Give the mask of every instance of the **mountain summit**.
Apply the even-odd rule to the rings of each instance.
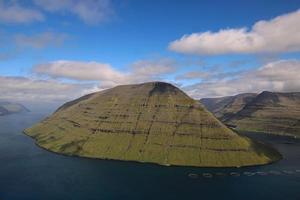
[[[65,104],[49,117],[32,127],[25,130],[26,134],[34,138],[37,144],[51,151],[71,155],[94,158],[123,160],[156,163],[164,165],[199,166],[213,166],[222,167],[264,164],[280,159],[280,155],[275,151],[253,141],[248,138],[240,136],[221,123],[198,102],[194,100],[176,87],[168,83],[158,82],[151,82],[142,84],[118,86],[107,90],[87,95]]]

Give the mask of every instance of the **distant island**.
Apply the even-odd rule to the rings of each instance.
[[[229,126],[244,131],[252,131],[283,135],[288,135],[300,137],[300,92],[281,93],[265,91],[259,94],[251,93],[240,94],[235,96],[230,96],[218,98],[205,98],[200,100],[202,104],[204,104],[208,110],[214,113],[216,117]]]
[[[28,109],[24,106],[22,104],[10,102],[4,101],[0,101],[0,116],[2,116],[16,113],[29,112],[29,109]]]
[[[142,84],[118,86],[110,89],[87,95],[63,105],[53,114],[41,122],[23,131],[28,135],[34,138],[39,146],[51,151],[63,154],[93,158],[122,160],[155,163],[163,165],[193,166],[206,167],[234,167],[266,164],[279,160],[282,156],[273,149],[234,132],[219,121],[197,101],[192,99],[179,89],[171,84],[162,82],[151,82]]]

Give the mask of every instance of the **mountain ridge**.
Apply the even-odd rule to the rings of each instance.
[[[226,110],[224,109],[217,112],[224,112],[225,115],[219,115],[216,111],[211,109],[212,105],[209,105],[207,108],[211,110],[220,120],[231,127],[234,127],[240,130],[245,131],[250,131],[270,133],[283,135],[287,135],[300,136],[300,92],[274,92],[264,91],[252,98],[252,100],[248,102],[235,113],[229,117],[226,118]],[[208,105],[206,101],[201,101],[205,104]],[[212,104],[215,102],[211,101],[210,103]],[[230,107],[230,104],[226,105]]]

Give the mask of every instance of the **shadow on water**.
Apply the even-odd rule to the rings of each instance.
[[[266,135],[246,134],[249,136],[267,143],[280,151],[284,158],[280,161],[271,165],[241,168],[203,168],[181,167],[166,167],[149,164],[142,164],[131,162],[125,162],[89,159],[64,156],[48,152],[34,145],[34,141],[22,133],[23,129],[30,126],[45,117],[46,113],[29,113],[25,114],[0,117],[0,200],[27,200],[86,199],[129,199],[133,200],[138,199],[229,199],[242,199],[247,200],[258,199],[277,199],[300,200],[300,141],[290,138]]]

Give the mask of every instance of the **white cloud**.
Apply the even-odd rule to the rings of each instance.
[[[108,64],[103,63],[91,62],[67,61],[57,61],[38,65],[33,68],[33,72],[37,75],[35,78],[17,77],[10,77],[0,76],[0,86],[1,99],[5,100],[21,102],[39,102],[43,105],[45,102],[56,103],[62,103],[79,97],[86,94],[98,91],[118,85],[123,84],[137,83],[157,80],[161,79],[162,75],[169,73],[174,70],[172,61],[167,59],[162,59],[160,60],[152,61],[148,60],[138,61],[133,64],[129,71],[123,73],[115,69]],[[76,84],[65,80],[66,78],[76,80]],[[94,81],[88,83],[84,83],[84,81]]]
[[[111,0],[34,0],[35,4],[47,11],[53,12],[57,12],[63,14],[68,12],[73,14],[77,16],[86,23],[89,24],[97,24],[106,20],[107,20],[108,17],[112,15],[113,11],[111,5]]]
[[[268,21],[259,21],[252,26],[251,31],[246,28],[224,29],[217,32],[210,32],[210,31],[199,33],[194,33],[189,35],[185,35],[181,38],[170,43],[169,48],[170,50],[182,53],[204,55],[212,55],[234,53],[248,53],[271,52],[281,52],[300,51],[300,10],[297,11],[282,15]]]
[[[2,0],[0,0],[0,22],[9,23],[28,23],[36,21],[43,21],[44,19],[44,17],[42,13],[36,10],[29,8],[23,7],[16,3],[16,1],[9,2],[5,2]]]
[[[232,95],[240,93],[253,92],[260,92],[265,90],[269,91],[284,92],[300,92],[300,80],[299,76],[300,72],[300,60],[279,60],[281,61],[272,62],[265,65],[255,70],[253,70],[247,73],[241,73],[241,75],[233,79],[221,79],[209,81],[209,80],[196,84],[189,86],[183,88],[186,92],[195,98],[212,97],[216,97]]]
[[[52,62],[38,65],[33,68],[33,72],[41,75],[45,75],[49,76],[53,78],[67,78],[77,80],[103,81],[121,82],[124,78],[124,74],[112,68],[110,64],[94,62],[93,61],[89,62],[72,61],[62,60]]]
[[[92,91],[93,86],[89,84],[78,84],[64,83],[56,81],[50,80],[38,80],[22,77],[8,77],[0,76],[0,82],[1,88],[0,86],[1,99],[13,101],[20,101],[20,102],[24,101],[31,102],[29,101],[42,102],[62,102],[76,98],[81,96]]]
[[[139,83],[143,82],[160,80],[166,81],[164,76],[174,72],[175,68],[173,62],[166,60],[151,61],[139,61],[133,64],[132,68],[128,72],[122,73],[109,65],[92,62],[58,61],[43,65],[39,65],[34,68],[35,72],[52,78],[56,77],[67,78],[78,80],[92,80],[97,82],[84,84],[82,81],[76,84],[57,79],[42,80],[20,77],[6,77],[0,76],[0,89],[1,97],[10,100],[24,102],[22,101],[45,102],[63,102],[68,101],[89,93],[94,92],[121,84]],[[176,82],[173,83],[181,88],[191,96],[196,99],[207,97],[215,97],[232,95],[240,93],[253,92],[260,92],[264,90],[282,92],[291,92],[300,91],[300,81],[299,77],[300,71],[300,60],[282,60],[269,63],[257,69],[245,73],[241,73],[233,78],[229,78],[230,74],[225,75],[211,74],[204,78],[202,82],[188,86],[183,86]]]
[[[157,80],[161,80],[163,76],[172,72],[175,70],[175,65],[173,61],[168,59],[162,59],[153,61],[149,60],[143,60],[133,63],[128,71],[122,72],[114,68],[110,64],[95,62],[87,62],[73,61],[61,60],[48,63],[40,64],[33,67],[33,72],[39,75],[44,75],[48,76],[52,78],[64,78],[76,80],[87,81],[99,81],[100,88],[105,88],[110,87],[121,84],[138,83]]]
[[[47,46],[59,46],[64,42],[67,37],[67,35],[62,33],[46,32],[42,32],[44,33],[33,34],[35,35],[29,35],[19,34],[14,37],[15,38],[15,42],[17,46],[22,47],[43,48]]]
[[[264,90],[284,92],[295,91],[300,91],[300,81],[299,77],[300,71],[300,60],[281,60],[279,61],[271,62],[257,69],[249,71],[236,71],[232,72],[212,71],[208,71],[204,72],[198,71],[189,72],[180,76],[175,77],[175,82],[172,84],[180,85],[180,81],[193,79],[193,81],[200,79],[199,83],[183,87],[181,88],[190,95],[195,98],[224,96],[248,92],[260,92]],[[133,63],[128,71],[122,72],[108,64],[95,62],[63,61],[57,61],[35,66],[32,70],[37,74],[52,78],[59,78],[83,81],[94,81],[96,85],[86,88],[84,93],[92,92],[122,84],[128,84],[141,83],[151,81],[166,81],[170,75],[174,74],[177,68],[173,60],[164,59],[158,60],[143,60]]]
[[[22,1],[8,0],[9,1],[0,0],[0,22],[9,23],[29,23],[39,21],[44,21],[45,17],[43,12],[48,12],[57,13],[63,15],[67,13],[73,14],[79,18],[87,24],[98,24],[107,20],[111,17],[114,13],[112,6],[111,0],[32,0],[35,7],[31,8],[24,6]]]

